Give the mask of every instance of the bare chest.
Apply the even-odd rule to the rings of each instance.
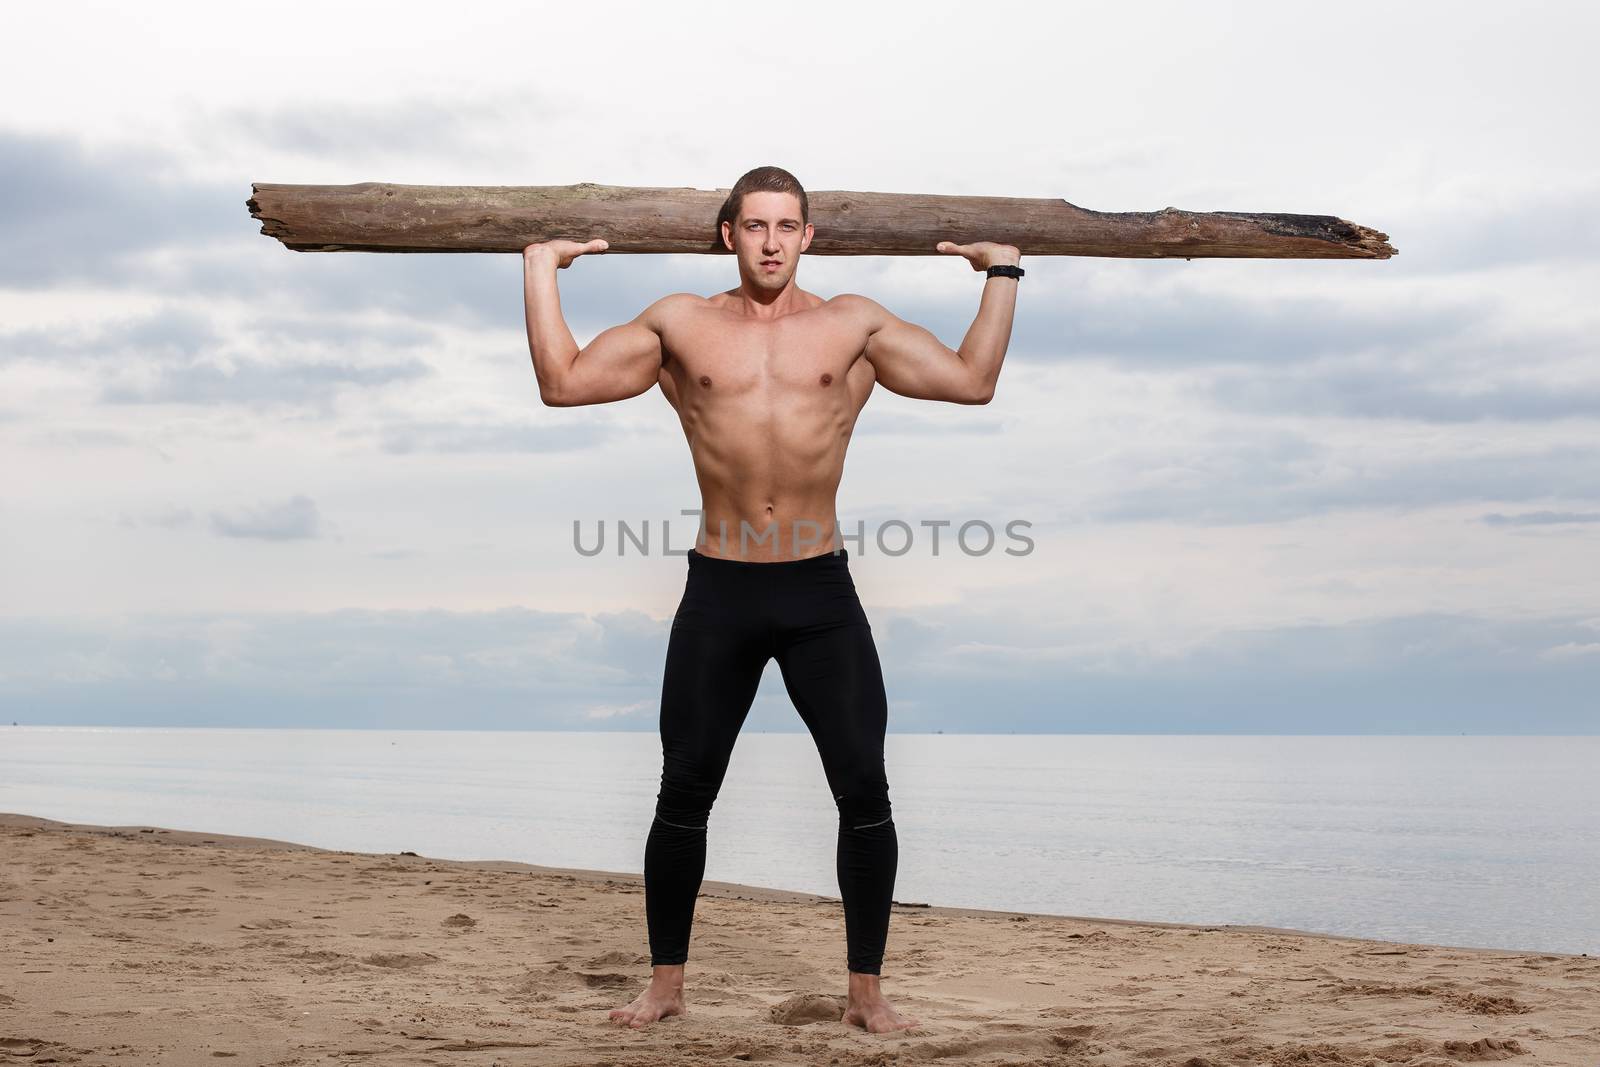
[[[793,314],[771,322],[751,321],[712,309],[682,318],[664,337],[667,365],[679,401],[720,406],[723,401],[781,400],[788,402],[807,400],[849,402],[847,379],[865,348],[865,337],[822,309]]]

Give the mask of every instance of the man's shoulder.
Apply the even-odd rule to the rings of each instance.
[[[863,295],[852,293],[840,293],[825,301],[824,306],[833,309],[869,324],[880,321],[887,313],[886,309],[876,301]]]
[[[658,299],[643,311],[638,318],[658,328],[666,326],[673,320],[711,306],[710,301],[705,297],[692,293],[680,292],[666,295]]]

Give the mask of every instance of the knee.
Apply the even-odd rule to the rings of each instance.
[[[835,801],[839,812],[841,829],[865,829],[888,824],[893,817],[886,778],[880,774],[853,777],[836,785]]]
[[[718,768],[699,761],[684,759],[669,759],[665,765],[657,798],[656,814],[665,823],[688,829],[704,828],[720,789],[722,775]]]

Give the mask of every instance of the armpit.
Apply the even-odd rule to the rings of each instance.
[[[666,367],[665,359],[658,376],[659,387],[670,404],[676,409],[678,402],[675,383],[671,374]]]
[[[876,382],[876,369],[863,353],[855,359],[846,373],[845,382],[858,411],[864,405]]]

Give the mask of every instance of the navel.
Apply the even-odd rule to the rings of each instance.
[[[820,378],[820,382],[824,386],[830,385],[833,379],[831,373],[823,373]]]
[[[710,377],[706,375],[702,375],[699,379],[699,384],[703,387],[709,388],[712,384],[712,381]]]

